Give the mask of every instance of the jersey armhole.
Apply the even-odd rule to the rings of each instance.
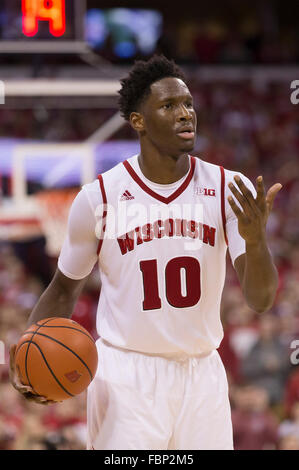
[[[102,225],[101,233],[99,243],[98,242],[97,254],[99,257],[102,246],[105,233],[106,226],[107,208],[107,198],[105,189],[102,175],[98,175],[98,178],[101,192],[102,196],[103,206]]]
[[[226,230],[226,223],[225,204],[225,172],[223,167],[221,166],[220,165],[221,179],[221,209],[222,221],[224,237],[226,244],[228,247],[228,242]]]

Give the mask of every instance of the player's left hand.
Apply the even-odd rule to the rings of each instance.
[[[25,385],[22,383],[15,365],[15,355],[17,344],[15,344],[10,347],[10,360],[9,375],[12,386],[28,401],[34,402],[40,404],[46,405],[59,403],[55,401],[49,400],[45,397],[37,395],[34,391],[29,385]]]
[[[248,244],[253,244],[257,243],[265,238],[267,221],[273,206],[274,200],[277,194],[282,187],[281,183],[277,183],[270,187],[266,195],[262,176],[259,176],[256,181],[256,188],[257,194],[256,199],[238,175],[233,178],[237,185],[237,188],[232,182],[228,184],[231,191],[239,203],[243,210],[237,205],[232,196],[228,196],[228,201],[238,220],[238,229],[240,234]]]

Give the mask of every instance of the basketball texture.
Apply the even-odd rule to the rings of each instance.
[[[93,379],[96,372],[98,361],[97,349],[93,338],[83,327],[73,320],[57,317],[53,317],[41,320],[29,327],[18,342],[15,355],[15,363],[22,383],[31,386],[36,394],[43,396],[51,400],[62,401],[79,394],[85,390]]]

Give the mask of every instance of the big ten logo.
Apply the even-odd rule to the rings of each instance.
[[[23,33],[27,36],[31,37],[36,35],[38,31],[38,21],[48,21],[50,33],[55,37],[62,36],[65,32],[66,23],[65,18],[65,0],[22,0],[23,26]]]
[[[5,346],[3,341],[0,341],[0,365],[3,364],[5,364]]]
[[[200,195],[209,196],[216,196],[216,194],[215,189],[210,188],[206,188],[196,187],[195,190],[195,195],[200,196]]]
[[[292,104],[297,105],[299,102],[299,80],[293,80],[291,83],[290,88],[294,90],[291,94],[290,99]]]
[[[5,86],[3,81],[0,81],[0,105],[5,103]]]
[[[299,340],[293,340],[290,346],[291,349],[294,349],[290,356],[290,361],[292,365],[298,365],[299,363]]]
[[[204,195],[211,196],[215,196],[215,189],[212,189],[204,188]]]

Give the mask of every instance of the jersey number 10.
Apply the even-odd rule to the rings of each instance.
[[[198,259],[191,257],[177,257],[169,260],[165,268],[165,291],[167,302],[172,306],[178,308],[184,308],[194,306],[199,300],[201,296],[200,275],[200,265]],[[161,308],[161,299],[159,294],[158,273],[157,259],[140,261],[140,268],[143,278],[143,287],[144,293],[143,310],[152,310]]]

